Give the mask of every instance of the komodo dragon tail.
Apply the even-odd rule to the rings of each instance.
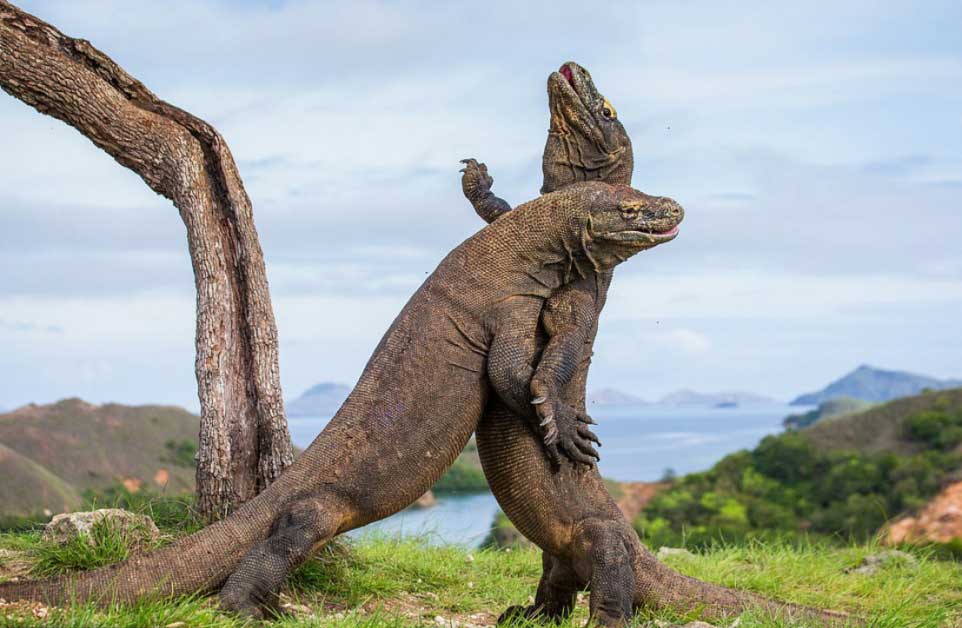
[[[786,618],[803,619],[818,625],[841,626],[857,626],[865,624],[862,619],[843,613],[818,609],[771,599],[750,592],[736,590],[702,581],[679,573],[661,562],[635,538],[636,547],[635,582],[635,602],[650,608],[667,608],[684,612],[701,611],[707,618],[728,618],[753,609]]]
[[[88,572],[41,580],[0,583],[0,598],[7,600],[28,599],[54,605],[89,601],[104,606],[114,603],[127,603],[144,598],[160,598],[199,592],[209,592],[219,587],[230,574],[248,550],[267,535],[276,512],[275,499],[264,499],[268,489],[231,516],[157,551],[133,557],[124,562]]]

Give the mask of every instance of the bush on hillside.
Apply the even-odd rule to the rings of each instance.
[[[929,447],[933,447],[946,451],[954,449],[962,443],[962,413],[958,412],[954,413],[945,408],[937,408],[921,411],[910,417],[905,423],[904,436],[910,440],[922,443]]]
[[[790,539],[812,534],[867,540],[890,518],[904,511],[916,508],[937,492],[943,479],[962,462],[960,456],[940,451],[929,451],[912,456],[899,456],[889,453],[867,454],[840,450],[820,451],[798,432],[766,437],[755,450],[738,452],[726,457],[708,471],[685,476],[650,502],[636,521],[636,527],[644,540],[655,546],[670,545],[705,546],[717,540],[732,542],[749,538]]]
[[[481,492],[489,490],[483,471],[479,468],[458,459],[445,473],[432,489],[437,493],[452,492]]]

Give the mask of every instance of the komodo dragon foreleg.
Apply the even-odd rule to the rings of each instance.
[[[473,159],[465,159],[461,161],[466,167],[460,171],[466,175],[462,177],[462,189],[465,197],[469,199],[479,216],[489,224],[500,216],[512,210],[511,205],[491,192],[491,187],[494,179],[488,174],[486,165]]]
[[[558,464],[562,452],[576,462],[591,466],[600,456],[590,443],[600,444],[600,440],[587,426],[595,422],[584,412],[562,402],[560,392],[577,372],[586,344],[592,339],[597,319],[596,303],[604,300],[604,289],[598,294],[598,286],[608,287],[611,273],[603,273],[599,276],[594,274],[563,287],[545,301],[541,321],[543,328],[552,337],[539,360],[536,378],[534,369],[512,374],[513,385],[504,381],[500,389],[497,382],[491,381],[505,405],[532,425],[535,432],[542,434],[549,457]],[[479,216],[489,223],[511,211],[511,205],[491,191],[493,180],[485,164],[471,158],[462,160],[462,189]],[[512,339],[510,334],[504,334],[502,352],[522,351],[536,360],[538,347],[529,345],[536,340],[532,337]],[[514,363],[528,363],[529,358],[525,357]],[[529,404],[534,405],[534,415]]]

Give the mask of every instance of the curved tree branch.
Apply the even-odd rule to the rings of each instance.
[[[0,0],[0,87],[19,100],[70,125],[126,167],[137,173],[154,191],[173,201],[185,223],[197,290],[196,371],[201,409],[200,441],[197,472],[199,509],[211,518],[222,515],[253,496],[276,478],[293,459],[279,382],[277,332],[269,294],[262,251],[253,222],[251,203],[225,141],[210,124],[164,101],[85,40],[67,37],[54,27]]]

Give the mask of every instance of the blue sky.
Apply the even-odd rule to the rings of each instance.
[[[484,3],[412,3],[21,1],[19,6],[98,46],[162,97],[212,122],[227,136],[255,206],[280,331],[282,380],[289,399],[320,380],[353,383],[377,341],[403,303],[447,251],[481,226],[460,194],[457,161],[473,155],[489,163],[499,193],[514,204],[533,198],[540,185],[540,156],[547,126],[545,78],[570,58],[588,66],[600,89],[613,102],[635,143],[635,188],[678,199],[688,210],[681,237],[620,267],[601,326],[590,387],[613,386],[651,398],[684,386],[703,390],[746,389],[783,398],[816,388],[862,362],[948,377],[962,377],[962,121],[962,4],[946,2],[679,3]],[[196,407],[193,361],[194,293],[183,228],[175,208],[71,129],[2,94],[0,117],[0,408],[76,395],[93,401],[160,402]]]

